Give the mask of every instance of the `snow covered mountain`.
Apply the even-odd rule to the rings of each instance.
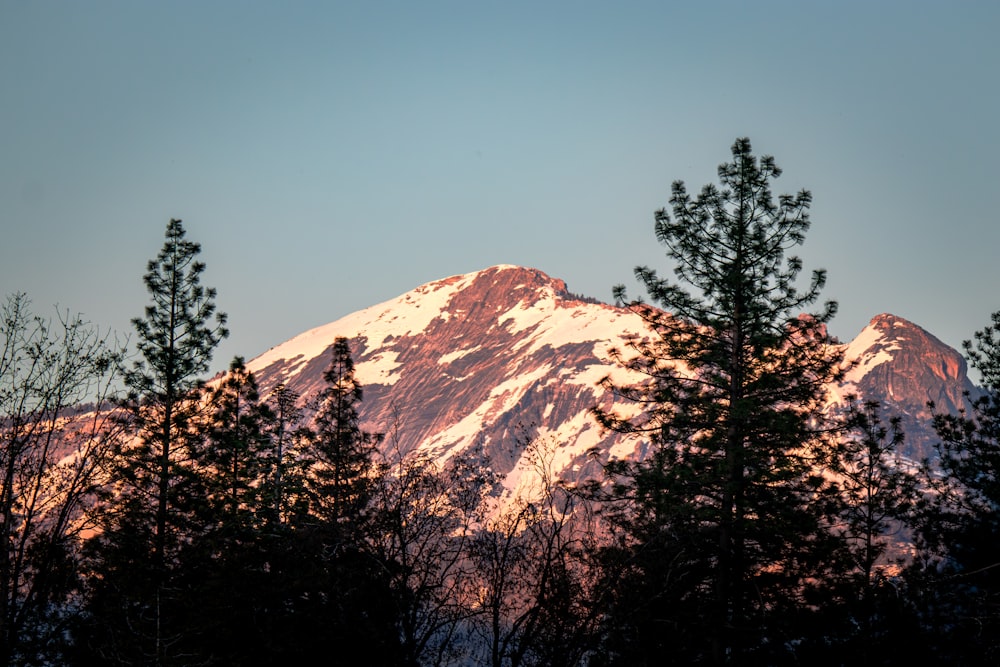
[[[903,452],[914,459],[932,456],[935,437],[929,425],[931,413],[927,402],[934,402],[936,411],[954,413],[968,406],[964,393],[978,396],[978,390],[967,376],[967,364],[961,354],[918,326],[902,318],[889,314],[880,314],[873,318],[865,329],[845,347],[845,358],[856,363],[849,371],[840,390],[842,394],[854,393],[863,398],[882,402],[885,416],[900,416],[905,436]]]
[[[357,376],[365,390],[361,416],[365,429],[393,433],[403,452],[418,448],[443,459],[476,444],[481,445],[510,492],[527,491],[533,476],[521,474],[534,465],[523,453],[527,438],[540,438],[551,445],[552,472],[574,480],[599,474],[599,463],[588,454],[595,448],[606,456],[641,456],[642,442],[602,432],[588,411],[597,404],[608,408],[609,397],[596,383],[609,374],[619,382],[638,381],[609,360],[608,349],[622,346],[626,335],[643,333],[643,322],[628,311],[570,294],[562,280],[553,279],[538,270],[505,265],[431,282],[401,296],[304,333],[266,352],[249,363],[265,392],[281,382],[307,397],[319,388],[329,360],[329,348],[337,336],[351,337]],[[902,414],[907,428],[907,453],[918,457],[928,452],[932,438],[927,431],[927,400],[934,400],[941,409],[953,410],[962,404],[962,390],[972,390],[961,355],[918,327],[893,315],[880,315],[846,347],[847,358],[859,360],[837,392],[887,402],[890,414]]]
[[[558,444],[551,467],[570,476],[597,474],[599,466],[586,455],[593,446],[620,457],[631,453],[637,444],[602,432],[588,412],[592,407],[607,400],[596,383],[609,373],[622,378],[623,372],[608,359],[607,348],[622,344],[624,335],[643,331],[641,319],[621,309],[572,296],[564,283],[536,270],[499,265],[479,272],[434,281],[399,297],[302,334],[249,362],[264,391],[280,382],[307,397],[318,389],[329,360],[328,349],[337,335],[351,338],[357,378],[365,387],[361,415],[365,429],[395,433],[403,452],[419,447],[442,459],[476,444],[481,445],[496,471],[506,475],[509,490],[515,491],[523,469],[531,464],[522,458],[525,441],[533,436]]]

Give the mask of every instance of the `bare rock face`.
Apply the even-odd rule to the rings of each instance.
[[[530,483],[532,464],[523,454],[524,442],[533,438],[549,442],[551,472],[572,480],[599,475],[600,461],[612,456],[641,456],[646,443],[603,432],[589,413],[594,406],[610,407],[611,398],[597,383],[610,374],[619,384],[642,382],[610,361],[608,349],[623,347],[628,336],[646,332],[642,320],[628,311],[569,294],[565,283],[534,269],[500,266],[429,283],[401,296],[304,333],[266,352],[249,363],[265,392],[281,382],[308,398],[322,386],[322,375],[329,362],[329,348],[338,335],[351,338],[357,377],[365,388],[361,416],[365,429],[390,433],[403,452],[420,448],[441,459],[480,445],[512,494]],[[955,411],[964,405],[963,391],[976,391],[966,376],[965,362],[958,353],[912,323],[891,315],[880,315],[844,349],[846,359],[856,360],[843,386],[830,389],[841,397],[852,394],[886,403],[886,415],[901,414],[907,433],[906,454],[918,458],[932,452],[927,401],[934,401],[938,410]],[[589,454],[593,449],[602,453],[596,461]],[[620,412],[636,406],[615,406]]]
[[[902,318],[889,314],[882,314],[873,318],[869,324],[846,348],[845,357],[857,363],[848,373],[842,393],[855,393],[867,400],[877,400],[883,403],[885,416],[899,415],[906,436],[902,452],[915,459],[932,456],[935,437],[930,427],[931,410],[927,404],[934,403],[934,411],[954,413],[969,406],[966,392],[973,397],[979,393],[967,376],[967,365],[961,354],[918,326]]]

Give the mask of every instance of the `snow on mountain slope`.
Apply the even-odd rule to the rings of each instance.
[[[572,480],[600,475],[600,463],[588,453],[599,450],[601,458],[639,456],[646,443],[603,432],[589,413],[594,406],[610,407],[611,397],[597,385],[608,374],[621,384],[643,381],[610,361],[609,348],[623,348],[629,335],[642,335],[646,328],[639,317],[623,309],[578,298],[568,293],[565,283],[534,269],[505,265],[431,282],[403,295],[309,331],[271,349],[248,364],[265,391],[282,382],[307,397],[320,388],[331,345],[338,335],[351,338],[358,379],[366,391],[360,413],[365,429],[392,433],[404,452],[419,448],[441,459],[480,445],[510,493],[529,493],[538,479],[523,446],[531,438],[547,443],[552,473]],[[844,350],[846,359],[856,361],[842,386],[829,388],[835,398],[852,394],[886,403],[888,416],[902,414],[907,432],[906,453],[916,458],[930,453],[933,436],[929,431],[927,401],[934,400],[942,410],[956,410],[963,405],[962,391],[973,390],[960,355],[917,326],[893,315],[878,315]],[[616,405],[620,412],[637,406]]]
[[[891,362],[893,358],[892,352],[900,350],[898,342],[888,339],[885,332],[874,324],[870,324],[853,340],[845,347],[845,358],[857,363],[845,374],[845,384],[853,386],[863,379],[870,371],[881,364]]]
[[[436,318],[448,318],[450,314],[447,309],[450,298],[456,293],[466,288],[475,274],[455,276],[427,284],[397,298],[351,314],[334,322],[315,328],[271,349],[251,362],[250,369],[256,372],[283,363],[281,372],[287,378],[296,374],[306,363],[327,351],[335,338],[339,336],[354,337],[364,335],[373,347],[381,346],[387,338],[421,332]],[[371,362],[371,367],[359,372],[360,375],[383,379],[389,378],[398,365],[393,358],[380,358]]]
[[[626,456],[636,445],[612,434],[603,434],[590,415],[591,408],[609,400],[597,383],[609,373],[624,382],[628,374],[609,361],[608,348],[623,346],[626,335],[643,332],[642,320],[625,310],[572,297],[563,283],[536,270],[510,266],[500,266],[432,282],[399,297],[302,334],[249,362],[265,391],[281,382],[306,396],[319,389],[328,360],[327,351],[337,336],[351,338],[357,376],[365,391],[361,414],[365,429],[394,432],[404,452],[418,447],[443,459],[475,445],[481,445],[497,471],[506,474],[529,465],[522,460],[527,439],[541,437],[558,444],[552,463],[559,473],[575,476],[597,473],[598,465],[587,456],[592,447]],[[506,479],[512,492],[532,481],[518,473]]]

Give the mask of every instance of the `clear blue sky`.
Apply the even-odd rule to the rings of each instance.
[[[159,250],[168,218],[183,218],[190,237],[203,245],[207,285],[216,286],[233,331],[212,366],[222,369],[234,353],[252,357],[300,332],[439,278],[502,263],[530,265],[567,281],[570,290],[608,300],[614,283],[640,294],[631,272],[636,263],[670,269],[652,233],[653,211],[667,204],[671,181],[682,178],[692,191],[713,180],[735,137],[750,136],[756,152],[773,154],[784,171],[778,191],[813,190],[812,229],[799,253],[808,269],[824,266],[830,274],[826,294],[842,307],[831,328],[841,338],[853,338],[875,313],[888,312],[913,320],[954,346],[984,325],[1000,304],[1000,215],[996,200],[1000,146],[1000,2],[956,2],[537,2],[49,2],[0,0],[0,292],[27,291],[40,313],[57,304],[125,334],[147,301],[141,279],[147,261]]]

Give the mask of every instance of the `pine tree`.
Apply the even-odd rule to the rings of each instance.
[[[248,371],[242,358],[237,356],[231,363],[228,373],[213,391],[209,401],[214,411],[208,435],[209,441],[200,459],[215,519],[226,534],[234,535],[252,532],[263,524],[271,510],[263,496],[270,468],[274,467],[275,448],[271,431],[276,418],[270,407],[261,401],[256,380],[252,372]]]
[[[98,653],[108,661],[168,663],[181,634],[182,606],[179,592],[171,584],[171,573],[181,548],[203,528],[196,519],[205,499],[205,486],[195,462],[205,436],[203,373],[207,372],[214,347],[228,334],[225,315],[215,311],[216,290],[200,285],[205,264],[197,260],[201,245],[186,239],[181,220],[172,219],[167,226],[165,244],[156,258],[149,261],[144,279],[151,301],[142,317],[134,319],[139,357],[123,374],[129,391],[125,406],[130,414],[134,437],[116,456],[114,488],[109,490],[101,534],[90,545],[96,568],[90,608]]]
[[[273,417],[272,433],[273,449],[268,472],[261,491],[262,497],[270,509],[268,519],[270,526],[277,526],[307,512],[306,471],[308,459],[301,455],[305,445],[310,439],[310,430],[301,424],[303,411],[299,406],[300,395],[281,383],[272,390],[268,401]]]
[[[350,529],[350,525],[360,523],[370,498],[375,448],[383,436],[364,432],[359,425],[358,407],[362,400],[363,392],[354,375],[354,367],[348,340],[342,337],[336,339],[332,347],[331,364],[323,375],[326,385],[318,396],[317,411],[314,420],[314,463],[311,479],[314,511],[326,521]]]
[[[153,560],[158,569],[165,568],[170,555],[168,551],[177,538],[173,533],[176,511],[185,502],[179,483],[188,482],[193,472],[187,464],[193,455],[192,447],[200,443],[203,434],[197,418],[201,410],[202,373],[207,373],[213,350],[228,333],[225,314],[215,312],[216,289],[202,287],[200,279],[206,264],[196,260],[201,244],[186,240],[181,220],[172,219],[167,227],[166,241],[157,258],[149,262],[144,281],[153,302],[145,308],[145,317],[131,321],[139,338],[137,346],[141,357],[125,375],[136,427],[142,443],[126,464],[139,477],[138,484],[148,484],[153,495]]]
[[[208,419],[206,447],[200,449],[197,464],[207,499],[200,509],[204,529],[180,551],[181,569],[173,579],[190,603],[186,621],[198,631],[187,633],[182,642],[186,655],[219,664],[270,664],[289,661],[276,646],[274,629],[293,587],[284,567],[285,551],[292,538],[275,520],[270,487],[276,461],[277,416],[261,398],[254,374],[247,369],[242,358],[234,358],[227,374],[214,385],[207,399],[212,411]]]
[[[884,560],[891,547],[889,538],[896,537],[904,530],[917,499],[917,477],[907,469],[898,452],[904,438],[899,417],[891,417],[887,426],[883,423],[878,402],[867,402],[862,405],[852,404],[849,419],[853,426],[851,436],[844,440],[834,469],[840,476],[840,492],[845,502],[840,532],[851,545],[862,599],[868,607],[881,581],[885,580],[888,563]]]
[[[348,339],[337,338],[331,348],[331,364],[324,374],[325,386],[315,398],[313,424],[301,455],[308,464],[305,483],[309,506],[289,513],[279,532],[285,535],[286,551],[277,568],[284,576],[282,612],[278,621],[286,632],[276,632],[287,648],[280,651],[287,658],[301,659],[295,651],[305,651],[305,656],[331,645],[364,645],[367,663],[375,664],[401,664],[402,657],[396,609],[392,595],[392,565],[380,557],[370,543],[376,519],[371,501],[380,468],[375,459],[381,436],[365,432],[360,428],[358,409],[364,392],[356,379]],[[290,482],[286,465],[284,479]],[[283,493],[291,488],[283,485]]]
[[[936,445],[937,461],[924,462],[926,477],[932,490],[923,503],[918,534],[919,559],[910,573],[918,584],[926,634],[936,636],[940,660],[950,660],[957,664],[994,664],[1000,657],[1000,519],[1000,315],[1000,311],[993,313],[991,325],[975,333],[973,340],[963,342],[966,356],[982,378],[982,394],[977,397],[967,396],[971,408],[958,414],[935,414],[932,423],[940,442]]]
[[[824,629],[822,637],[814,637],[815,654],[803,658],[808,662],[855,662],[860,665],[881,664],[901,655],[900,643],[913,642],[909,636],[919,631],[900,591],[904,583],[897,574],[906,563],[914,510],[919,496],[917,475],[902,458],[899,449],[904,439],[899,417],[891,417],[885,424],[879,403],[849,397],[846,418],[849,428],[838,443],[837,454],[832,461],[832,471],[836,474],[837,492],[828,497],[835,520],[832,530],[843,542],[843,566],[828,586],[833,597],[822,605]]]
[[[755,158],[748,139],[737,139],[732,148],[733,161],[719,166],[720,187],[709,184],[693,200],[682,181],[673,183],[670,213],[662,209],[655,214],[655,233],[675,265],[676,282],[659,276],[654,270],[641,266],[634,272],[659,308],[626,298],[624,287],[615,288],[618,301],[645,319],[652,336],[631,340],[628,350],[615,353],[620,363],[649,377],[646,384],[618,387],[608,378],[604,386],[645,408],[640,418],[628,419],[597,409],[599,422],[616,431],[641,434],[652,442],[652,453],[640,463],[611,462],[608,469],[617,496],[630,498],[633,512],[626,522],[626,548],[638,563],[650,557],[648,565],[632,571],[631,580],[660,587],[641,597],[662,602],[625,631],[678,640],[690,662],[740,663],[777,661],[789,637],[783,625],[800,600],[806,579],[820,571],[825,540],[815,499],[827,484],[811,467],[822,458],[825,384],[838,377],[841,357],[829,344],[825,326],[837,309],[830,301],[818,313],[802,314],[820,296],[826,273],[816,270],[802,292],[796,285],[803,263],[787,253],[803,241],[809,226],[810,192],[772,198],[770,182],[782,173],[771,157]]]

